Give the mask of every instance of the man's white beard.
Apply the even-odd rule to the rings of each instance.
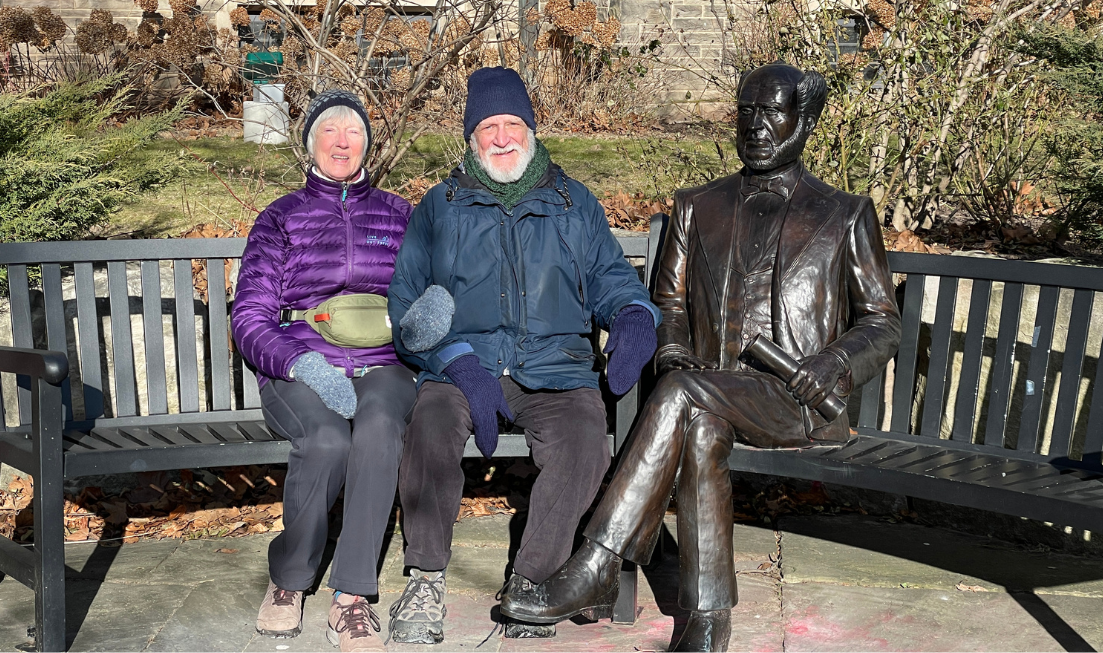
[[[474,135],[471,136],[470,146],[482,168],[492,180],[498,183],[512,183],[518,181],[522,176],[535,155],[535,138],[533,130],[529,129],[527,132],[524,147],[514,144],[501,148],[492,145],[484,152],[480,151]],[[495,167],[491,160],[494,155],[503,154],[519,150],[520,156],[513,165],[505,169],[499,169]]]

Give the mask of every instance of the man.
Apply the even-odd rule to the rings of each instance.
[[[692,614],[675,650],[726,650],[730,633],[730,609],[738,601],[733,565],[731,489],[727,459],[733,446],[796,447],[842,443],[850,436],[845,414],[829,422],[813,410],[833,389],[840,397],[874,377],[898,348],[900,323],[877,216],[870,199],[840,192],[806,172],[799,157],[822,111],[826,92],[822,76],[779,63],[756,68],[742,82],[738,102],[737,151],[746,168],[737,174],[679,192],[660,261],[654,298],[663,315],[656,364],[662,377],[642,410],[631,444],[586,530],[584,547],[545,583],[502,600],[503,615],[548,624],[615,601],[620,558],[646,564],[656,541],[672,485],[678,479],[678,536],[680,559],[680,605]],[[801,364],[791,379],[781,380],[739,359],[744,348],[755,335],[769,338]]]
[[[413,570],[402,597],[392,606],[390,637],[398,642],[435,643],[443,642],[446,584],[453,525],[461,503],[464,477],[459,463],[472,430],[479,450],[489,459],[498,443],[499,415],[524,431],[539,473],[532,491],[526,525],[504,595],[543,581],[568,559],[579,519],[592,503],[609,463],[606,416],[588,335],[595,325],[609,330],[607,375],[610,389],[618,395],[629,390],[654,352],[659,314],[610,231],[602,208],[592,194],[551,162],[545,146],[535,139],[535,118],[527,90],[516,71],[485,67],[469,77],[463,132],[470,145],[462,164],[427,194],[412,215],[389,292],[389,309],[399,353],[420,369],[418,395],[406,433],[399,485],[406,548],[405,564]],[[411,305],[432,285],[444,287],[454,298],[455,313],[446,336],[425,351],[411,351],[403,342],[400,325]],[[507,624],[507,637],[553,636],[555,627]]]

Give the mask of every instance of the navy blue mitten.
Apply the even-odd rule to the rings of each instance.
[[[480,364],[478,357],[472,354],[466,354],[455,359],[444,368],[444,373],[465,396],[469,404],[476,445],[486,458],[490,458],[496,449],[498,441],[498,412],[510,421],[514,419],[505,399],[499,381]]]
[[[602,351],[610,355],[607,371],[607,376],[610,390],[617,395],[623,395],[638,381],[643,368],[655,353],[657,346],[656,330],[652,313],[645,307],[638,305],[630,305],[621,309],[615,316],[606,346]]]
[[[346,419],[350,419],[354,416],[357,405],[357,396],[351,380],[339,369],[329,364],[322,354],[314,351],[301,355],[292,366],[292,375],[296,381],[301,381],[316,393],[327,407],[336,412]]]

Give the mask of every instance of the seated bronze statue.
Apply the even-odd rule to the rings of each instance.
[[[778,63],[756,68],[743,78],[738,97],[737,148],[744,170],[696,188],[679,190],[660,260],[653,300],[662,312],[655,362],[660,378],[644,407],[616,473],[584,533],[586,543],[554,575],[528,592],[511,594],[501,605],[502,614],[532,623],[552,623],[613,604],[622,558],[646,565],[657,540],[671,490],[677,480],[677,514],[680,567],[679,605],[690,612],[689,622],[674,650],[726,650],[730,633],[730,613],[738,598],[733,562],[731,485],[727,460],[733,446],[788,448],[843,444],[851,434],[845,412],[830,421],[814,409],[832,393],[842,398],[877,375],[899,346],[900,322],[878,219],[871,199],[841,192],[808,173],[799,157],[824,108],[827,87],[821,75]],[[784,381],[741,354],[756,335],[771,340],[800,364],[794,375]]]

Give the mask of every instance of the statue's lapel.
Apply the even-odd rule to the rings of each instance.
[[[783,227],[779,246],[777,266],[781,281],[785,279],[792,267],[806,250],[823,227],[835,217],[841,206],[838,200],[812,187],[809,182],[815,179],[805,172],[796,187]]]
[[[695,225],[700,243],[700,248],[705,258],[713,285],[714,296],[719,298],[723,289],[731,256],[733,220],[736,212],[740,175],[733,175],[710,192],[702,193],[694,198]]]

